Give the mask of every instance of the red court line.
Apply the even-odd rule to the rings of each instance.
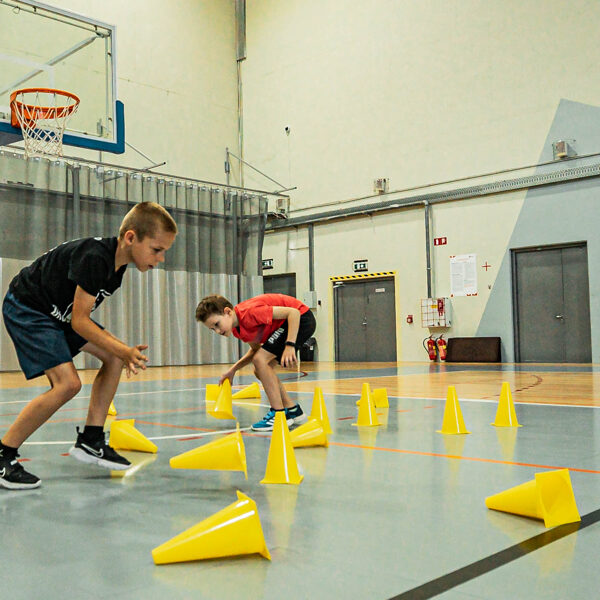
[[[428,452],[397,449],[391,448],[375,447],[337,442],[329,442],[329,445],[352,448],[374,450],[424,456],[441,457],[461,460],[465,460],[489,463],[522,466],[535,468],[552,469],[562,469],[567,468],[571,471],[596,474],[600,474],[600,470],[584,469],[560,466],[544,465],[529,463],[506,461],[501,460],[476,457],[468,457],[462,456]]]

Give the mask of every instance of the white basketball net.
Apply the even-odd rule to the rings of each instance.
[[[18,92],[11,104],[12,112],[16,117],[21,128],[25,146],[25,155],[29,157],[50,155],[63,156],[63,136],[66,124],[72,115],[77,111],[79,100],[59,92],[58,90],[23,90]]]

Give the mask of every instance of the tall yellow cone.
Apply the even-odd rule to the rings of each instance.
[[[332,432],[324,399],[322,390],[320,387],[316,387],[314,392],[311,410],[310,417],[319,420],[323,424],[323,428],[326,434],[331,434]]]
[[[501,511],[544,520],[545,526],[548,528],[568,523],[577,522],[581,520],[576,504],[573,492],[568,469],[558,470],[535,474],[535,479],[486,498],[485,503],[488,508]]]
[[[170,467],[177,469],[201,469],[235,471],[243,471],[247,481],[247,467],[244,443],[238,424],[236,424],[236,432],[171,458]]]
[[[328,440],[322,422],[311,417],[306,423],[293,429],[290,433],[290,439],[293,447],[324,446],[328,447]]]
[[[299,472],[293,448],[290,439],[290,435],[284,411],[277,411],[276,413],[266,468],[265,476],[260,483],[267,484],[298,484],[302,481],[303,477]]]
[[[135,419],[129,419],[127,420],[119,420],[112,422],[110,428],[109,445],[116,450],[128,450],[152,453],[157,453],[157,446],[134,427]]]
[[[115,406],[113,402],[112,401],[108,410],[108,415],[113,416],[117,416],[117,414],[118,414]]]
[[[442,428],[436,432],[446,434],[467,434],[472,433],[466,430],[466,429],[456,391],[454,386],[448,386],[447,399],[445,407]]]
[[[221,386],[217,384],[206,384],[205,402],[214,402],[218,399]]]
[[[152,550],[152,554],[155,564],[165,564],[257,553],[270,560],[270,554],[266,545],[255,502],[243,493],[237,491],[237,501]]]
[[[232,402],[231,385],[229,379],[225,379],[223,383],[220,387],[219,395],[215,407],[208,411],[208,414],[219,419],[236,419],[232,412]]]
[[[357,422],[351,424],[354,426],[365,427],[372,427],[381,425],[376,414],[375,407],[371,393],[369,383],[363,383],[358,415]]]
[[[372,394],[373,400],[376,408],[389,408],[389,402],[386,388],[374,389]]]
[[[509,384],[508,382],[503,382],[501,390],[500,398],[496,414],[495,421],[491,424],[498,427],[521,427],[517,420],[514,404]]]
[[[250,385],[244,388],[233,394],[232,399],[248,399],[259,398],[261,397],[260,388],[257,382],[255,382]]]

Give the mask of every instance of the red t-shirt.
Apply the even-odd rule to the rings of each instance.
[[[281,294],[263,294],[237,304],[234,308],[238,321],[238,326],[233,328],[233,335],[246,343],[265,343],[272,333],[284,324],[286,319],[273,320],[273,307],[278,306],[297,308],[302,315],[310,309],[305,304],[293,297]]]

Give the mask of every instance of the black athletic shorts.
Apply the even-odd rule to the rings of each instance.
[[[287,339],[288,329],[288,320],[280,328],[273,332],[266,342],[262,346],[263,349],[275,355],[279,362],[285,349],[285,343]],[[316,328],[316,321],[313,314],[310,310],[301,315],[298,332],[295,345],[297,351],[312,335]]]

